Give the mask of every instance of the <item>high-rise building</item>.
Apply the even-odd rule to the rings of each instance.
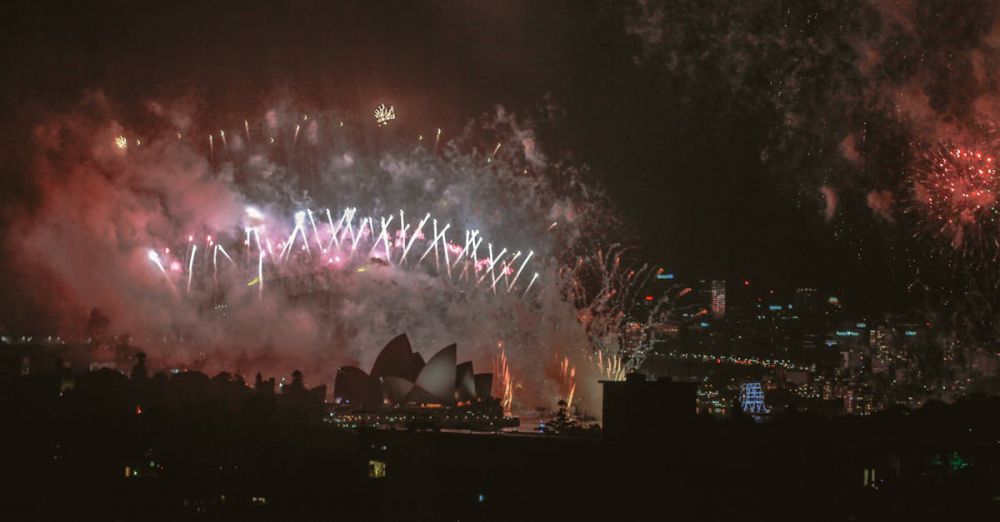
[[[870,330],[869,337],[869,348],[871,355],[871,368],[874,373],[881,373],[888,370],[893,358],[891,346],[893,342],[893,334],[892,329],[886,326],[878,326]]]
[[[625,324],[623,333],[622,334],[622,347],[625,353],[633,353],[640,348],[643,340],[643,331],[642,324],[636,321],[630,321]]]
[[[794,305],[789,305],[789,309],[793,311],[793,316],[798,318],[797,326],[801,340],[801,349],[808,351],[817,349],[822,345],[825,326],[822,316],[822,305],[818,291],[814,288],[803,287],[796,289],[794,297]]]
[[[718,318],[722,318],[725,316],[726,308],[726,280],[713,280],[711,283],[711,309],[713,317]]]
[[[794,300],[794,308],[799,316],[807,320],[815,319],[819,314],[821,310],[821,304],[818,292],[815,288],[804,287],[796,289]]]

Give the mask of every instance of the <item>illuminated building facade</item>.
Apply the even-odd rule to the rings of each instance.
[[[741,408],[744,413],[753,414],[765,414],[769,411],[764,401],[764,393],[760,382],[756,382],[741,383],[739,399]]]
[[[713,317],[718,319],[725,317],[726,311],[726,280],[713,280],[711,283],[711,309]]]

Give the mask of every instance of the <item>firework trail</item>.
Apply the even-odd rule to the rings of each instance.
[[[609,353],[605,354],[605,351],[598,350],[596,363],[599,371],[607,380],[620,381],[624,380],[626,375],[626,371],[622,352]]]
[[[561,392],[561,399],[565,401],[567,410],[571,410],[577,384],[576,381],[576,368],[572,366],[568,357],[563,357],[559,364]]]
[[[292,226],[278,256],[272,259],[267,269],[281,276],[294,276],[332,269],[356,269],[368,260],[355,258],[353,264],[343,264],[342,259],[352,259],[352,253],[370,241],[369,259],[377,259],[396,266],[400,269],[418,269],[428,254],[435,251],[434,268],[439,268],[442,257],[447,270],[442,276],[452,282],[452,268],[461,265],[464,273],[476,274],[475,278],[467,277],[466,282],[475,282],[471,290],[477,289],[484,280],[491,280],[489,292],[496,296],[498,282],[514,270],[510,267],[521,255],[520,251],[511,255],[505,247],[494,255],[492,244],[488,245],[489,257],[486,263],[480,263],[475,256],[482,239],[478,230],[466,231],[467,247],[457,251],[451,259],[447,253],[455,246],[448,238],[449,224],[428,239],[422,232],[431,215],[427,213],[418,223],[413,233],[407,236],[410,225],[405,223],[405,211],[399,210],[399,220],[395,221],[396,216],[380,217],[380,234],[354,234],[351,224],[358,209],[349,206],[341,214],[335,225],[321,232],[311,209],[296,211]],[[256,272],[247,286],[257,285],[259,299],[263,291],[265,249],[261,242],[261,231],[256,227],[245,229],[244,248],[245,261],[238,263],[230,257],[221,242],[217,245],[210,234],[205,238],[209,248],[202,255],[210,257],[213,284],[218,281],[218,256],[220,252],[231,261],[232,267],[249,266],[253,258],[257,258]],[[189,236],[190,249],[187,274],[187,293],[191,293],[196,273],[197,245],[192,242],[194,236]],[[522,297],[528,295],[531,283],[521,291],[515,277],[499,287],[502,293],[520,293]],[[411,265],[406,264],[407,254],[418,240],[426,244],[424,255]],[[246,207],[247,217],[257,221],[267,219],[255,207]],[[521,272],[531,259],[533,251],[519,264]],[[334,222],[330,209],[326,209],[321,213],[327,215],[329,224]],[[149,260],[162,269],[159,255]],[[271,237],[264,236],[264,244],[271,244]],[[316,249],[310,247],[310,240],[315,241]],[[373,218],[365,218],[364,223],[371,223]],[[282,230],[272,225],[271,230]],[[460,277],[455,283],[463,282]]]
[[[535,273],[529,283],[524,293],[526,296],[528,292],[529,292],[536,281],[538,279],[539,275],[538,273]]]
[[[187,293],[190,294],[191,290],[193,271],[195,257],[197,250],[197,245],[192,245],[190,259],[188,267],[187,278]]]
[[[168,284],[172,293],[176,295],[176,288],[161,260],[160,256],[156,250],[150,249],[147,256],[150,261],[155,265]]]
[[[513,396],[513,383],[507,360],[506,352],[501,344],[501,352],[494,358],[493,373],[496,385],[493,394],[501,399],[501,404],[505,416],[509,416],[512,414]]]
[[[494,158],[501,148],[502,142],[498,142],[497,144],[492,151],[487,160],[487,163],[492,163],[492,162]]]
[[[674,301],[684,293],[671,288],[663,295],[654,299],[649,310],[638,310],[638,303],[643,302],[643,293],[654,275],[662,273],[662,269],[654,270],[646,264],[635,270],[624,266],[622,260],[624,249],[615,247],[606,252],[599,250],[594,255],[580,256],[574,265],[563,268],[564,281],[568,284],[567,294],[571,296],[578,311],[578,320],[587,333],[592,351],[588,357],[605,380],[622,380],[627,372],[637,370],[642,364],[656,337],[668,321]]]

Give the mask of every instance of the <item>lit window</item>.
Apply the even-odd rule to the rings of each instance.
[[[369,469],[368,474],[369,478],[385,478],[387,469],[386,463],[382,461],[370,460],[369,463]]]

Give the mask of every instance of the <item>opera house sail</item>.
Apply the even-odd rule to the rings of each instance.
[[[457,346],[453,344],[446,346],[425,362],[419,353],[414,352],[407,336],[402,334],[388,342],[377,357],[370,373],[356,367],[343,367],[338,370],[334,388],[334,400],[336,407],[333,417],[338,424],[350,427],[371,428],[451,428],[481,430],[497,430],[507,427],[515,427],[520,423],[516,417],[504,417],[498,398],[491,397],[492,373],[475,374],[472,361],[457,364]]]

